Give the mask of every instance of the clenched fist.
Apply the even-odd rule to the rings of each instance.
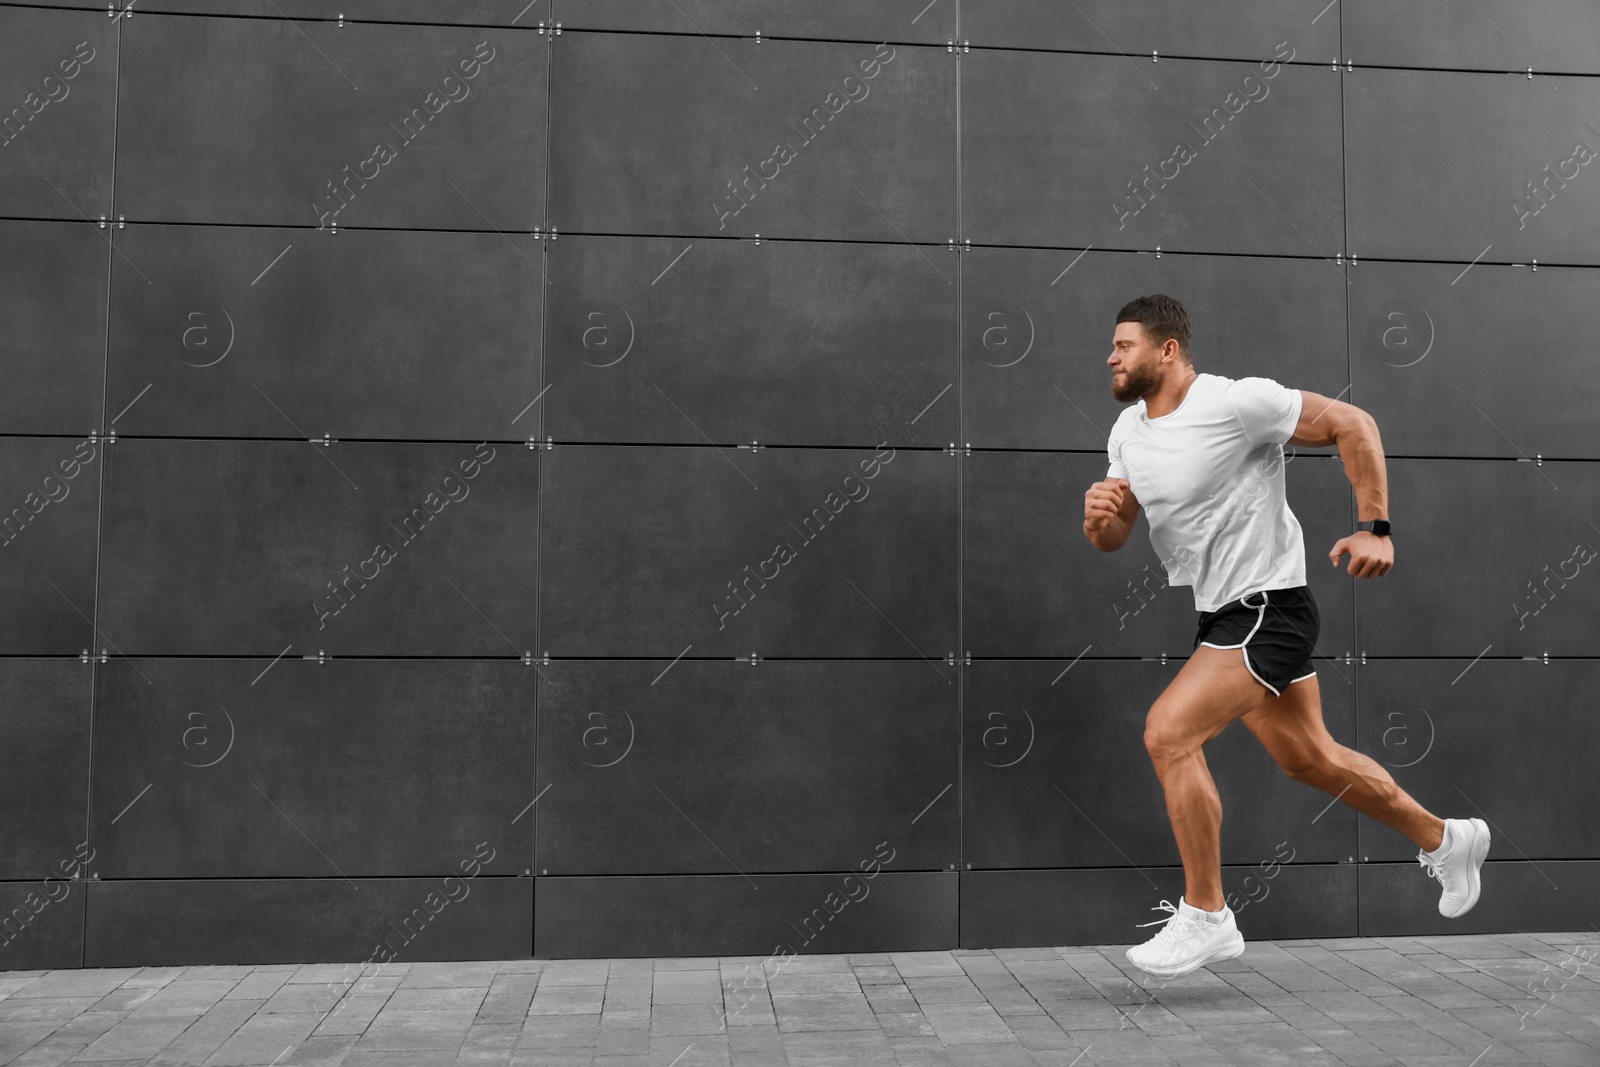
[[[1126,479],[1107,478],[1090,486],[1085,495],[1085,526],[1087,531],[1093,534],[1101,533],[1113,518],[1118,516],[1130,485]]]

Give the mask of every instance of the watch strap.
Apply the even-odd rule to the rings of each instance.
[[[1368,531],[1380,536],[1390,536],[1391,530],[1391,523],[1385,519],[1376,519],[1358,522],[1357,529],[1363,531]]]

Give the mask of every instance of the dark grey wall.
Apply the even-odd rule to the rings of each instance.
[[[1181,867],[1140,737],[1144,714],[1193,645],[1192,591],[1167,587],[1142,525],[1120,555],[1098,554],[1080,535],[1083,489],[1105,473],[1104,437],[1118,413],[1104,369],[1116,309],[1140,292],[1176,294],[1194,315],[1196,366],[1341,397],[1373,412],[1383,432],[1398,556],[1390,576],[1360,582],[1322,562],[1356,516],[1336,453],[1300,452],[1287,475],[1323,620],[1318,671],[1328,726],[1442,815],[1488,817],[1497,832],[1479,907],[1447,923],[1407,840],[1283,776],[1240,726],[1208,749],[1225,805],[1224,876],[1248,937],[1573,928],[1600,885],[1600,795],[1593,693],[1600,650],[1600,439],[1589,327],[1600,288],[1600,14],[1584,0],[1308,4],[1015,0],[1006,3],[573,0],[146,0],[126,15],[86,1],[0,5],[0,642],[0,967],[769,952],[1133,942],[1156,899],[1181,893]]]

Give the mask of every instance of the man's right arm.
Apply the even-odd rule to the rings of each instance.
[[[1108,478],[1090,487],[1086,494],[1084,532],[1088,540],[1100,551],[1111,552],[1120,549],[1128,538],[1139,513],[1141,506],[1126,479]]]

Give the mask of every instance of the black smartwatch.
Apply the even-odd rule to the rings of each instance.
[[[1390,536],[1391,526],[1387,519],[1375,519],[1358,522],[1357,527],[1359,531],[1368,531],[1380,536]]]

